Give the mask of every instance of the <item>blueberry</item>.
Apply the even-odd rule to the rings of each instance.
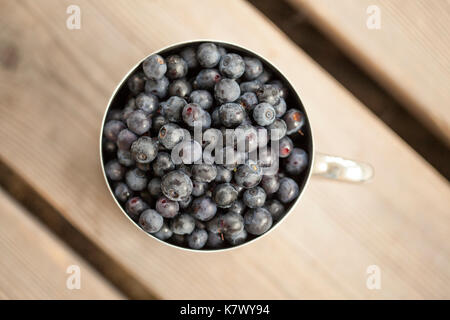
[[[191,195],[193,186],[190,178],[185,173],[180,170],[176,170],[170,172],[161,178],[161,189],[164,195],[170,199],[175,201],[179,201]]]
[[[238,193],[231,183],[225,183],[224,184],[220,184],[215,187],[213,193],[213,198],[219,208],[228,208],[235,202],[238,197]]]
[[[208,234],[206,230],[202,230],[196,229],[191,234],[187,236],[188,246],[193,249],[200,249],[204,247],[208,239]]]
[[[163,77],[167,70],[167,63],[166,65],[164,58],[157,54],[155,54],[146,58],[143,63],[142,67],[145,74],[149,79],[156,80],[163,78]]]
[[[130,151],[123,150],[119,149],[117,152],[117,159],[120,164],[126,167],[134,166],[135,162]]]
[[[256,58],[250,57],[246,57],[244,58],[245,66],[245,72],[244,74],[247,80],[253,80],[255,79],[262,74],[263,70],[263,66],[260,60]]]
[[[257,80],[264,84],[268,82],[272,76],[271,72],[270,72],[266,70],[262,70],[264,71],[255,79]]]
[[[146,172],[150,170],[150,163],[143,163],[137,162],[135,163],[136,167],[137,168],[142,171]]]
[[[256,105],[254,109],[253,110],[253,118],[256,122],[258,124],[261,126],[267,126],[271,124],[275,121],[276,115],[275,109],[268,103],[263,102]]]
[[[227,54],[227,50],[222,46],[218,46],[218,50],[221,58],[225,55]]]
[[[134,159],[138,163],[143,164],[147,164],[154,160],[158,153],[158,144],[157,140],[155,140],[147,136],[143,136],[131,144],[131,153]]]
[[[220,183],[227,183],[231,182],[233,175],[231,171],[227,169],[222,166],[216,166],[217,172],[216,179],[215,177],[215,182]]]
[[[125,180],[130,189],[134,191],[140,191],[144,190],[147,186],[148,179],[147,178],[144,171],[141,170],[137,168],[130,170],[126,173],[125,178]]]
[[[237,102],[248,112],[251,112],[258,103],[258,100],[256,94],[253,92],[244,92],[238,100]]]
[[[115,109],[110,109],[107,114],[106,118],[106,122],[110,121],[111,120],[120,120],[120,122],[123,118],[123,110]],[[132,100],[134,99],[129,99]]]
[[[229,128],[231,127],[235,127],[242,123],[245,117],[245,111],[242,106],[236,103],[228,103],[221,105],[219,109],[219,118],[221,122],[224,126]]]
[[[243,195],[243,200],[246,206],[250,208],[254,208],[261,207],[265,204],[266,198],[266,194],[263,188],[262,188],[258,186],[253,188],[252,188],[245,191]]]
[[[211,94],[206,90],[196,90],[192,91],[189,97],[189,101],[198,105],[203,109],[207,110],[208,109],[213,105],[213,98]]]
[[[224,245],[224,240],[223,235],[222,235],[218,233],[208,232],[208,239],[206,245],[207,247],[215,249],[222,248]]]
[[[171,157],[168,153],[164,152],[159,152],[152,164],[153,172],[156,176],[162,177],[166,173],[175,169],[175,166],[171,159]]]
[[[109,179],[113,181],[117,181],[122,180],[125,174],[126,170],[117,160],[111,160],[105,164],[105,171],[106,175]]]
[[[195,227],[195,219],[191,216],[188,214],[180,214],[176,216],[171,220],[171,222],[170,227],[173,233],[179,235],[191,234],[193,231]]]
[[[155,95],[160,99],[164,98],[167,94],[169,85],[169,81],[166,77],[162,77],[161,79],[156,80],[152,79],[148,79],[146,82],[145,87],[145,92],[147,92]]]
[[[216,162],[219,164],[223,164],[223,167],[229,170],[233,170],[234,169],[240,164],[246,163],[245,162],[246,153],[240,152],[236,150],[234,150],[233,146],[228,146],[218,151],[215,158],[216,158]]]
[[[279,156],[280,158],[284,158],[288,157],[291,153],[294,147],[292,140],[288,137],[286,136],[279,140]]]
[[[244,217],[245,228],[248,233],[255,235],[260,235],[264,233],[269,230],[273,222],[272,217],[270,213],[267,209],[261,207],[259,208],[251,209],[247,211]]]
[[[275,141],[279,140],[285,136],[287,131],[287,127],[285,122],[283,121],[285,120],[279,119],[277,117],[273,123],[268,126],[267,127],[270,139]]]
[[[225,236],[229,236],[237,234],[241,232],[244,228],[244,221],[243,216],[234,212],[227,212],[227,213],[218,217],[219,231],[219,233],[223,233]]]
[[[139,72],[130,76],[127,81],[127,85],[129,90],[134,94],[138,94],[144,90],[145,82],[145,77],[143,72]]]
[[[156,210],[162,217],[167,218],[172,218],[176,216],[179,212],[179,206],[178,202],[174,201],[171,200],[163,196],[159,198],[156,202],[155,208]]]
[[[192,176],[192,167],[184,164],[183,163],[181,164],[176,166],[176,168],[184,173],[189,177],[191,178]]]
[[[266,149],[260,150],[258,156],[258,162],[257,160],[258,165],[262,168],[267,168],[273,166],[271,165],[275,165],[278,158],[277,154],[270,149],[268,148]]]
[[[144,191],[139,192],[139,197],[141,197],[149,206],[150,207],[154,207],[155,203],[155,200],[150,194],[147,190],[142,190]]]
[[[169,85],[169,95],[171,96],[188,97],[192,90],[192,86],[187,80],[183,79],[178,79],[174,81]]]
[[[158,197],[162,194],[161,187],[161,179],[158,177],[156,177],[151,179],[147,187],[148,192],[149,190],[150,195],[154,197]]]
[[[202,158],[202,147],[197,141],[193,140],[188,140],[186,139],[181,142],[175,146],[171,154],[174,155],[174,162],[177,164],[183,163],[186,164],[192,164],[198,161]],[[175,158],[175,154],[177,157],[179,158]]]
[[[274,221],[277,221],[283,217],[285,213],[285,209],[282,203],[275,199],[272,199],[267,201],[265,207],[270,213],[271,214]]]
[[[279,80],[274,80],[269,83],[275,86],[279,89],[280,93],[280,97],[286,99],[288,95],[288,91],[289,91],[287,87]]]
[[[139,224],[141,228],[145,231],[149,233],[156,233],[162,228],[164,221],[163,217],[156,211],[152,209],[146,209],[146,210],[142,212],[139,218]]]
[[[138,108],[143,111],[147,114],[151,114],[155,112],[157,110],[159,103],[158,97],[152,94],[146,93],[140,93],[135,99],[135,103],[137,107]]]
[[[189,207],[192,202],[193,199],[192,196],[189,196],[185,198],[180,200],[181,201],[178,201],[180,208],[181,209],[185,209]]]
[[[210,182],[214,180],[216,178],[217,172],[216,166],[212,164],[194,164],[192,167],[192,176],[194,180],[201,182]]]
[[[239,232],[238,232],[230,234],[226,234],[225,237],[225,238],[230,245],[235,246],[239,245],[245,242],[247,238],[247,231],[244,229],[243,229]]]
[[[285,177],[280,180],[280,186],[277,193],[278,199],[283,203],[288,203],[294,200],[298,197],[299,193],[299,187],[297,183],[292,179],[288,177]]]
[[[174,122],[180,122],[182,119],[182,113],[183,107],[187,104],[186,100],[178,96],[171,96],[165,103],[161,104],[163,116],[164,115],[169,121]]]
[[[280,101],[280,93],[278,87],[269,84],[265,84],[256,92],[258,99],[259,102],[266,102],[270,104],[271,105],[277,105]]]
[[[220,81],[222,77],[221,76],[217,69],[204,69],[199,72],[194,81],[193,85],[195,89],[213,89],[216,83]]]
[[[164,116],[160,115],[157,115],[152,118],[152,131],[157,134],[158,134],[161,127],[169,122]]]
[[[193,185],[192,196],[197,197],[199,197],[205,194],[208,188],[208,183],[206,182],[193,181]]]
[[[209,197],[203,196],[204,197],[197,198],[193,200],[191,207],[191,213],[193,217],[199,220],[203,221],[207,221],[214,217],[217,211],[217,206],[215,202]]]
[[[211,114],[212,127],[217,127],[221,125],[221,123],[219,113],[219,107],[215,107]]]
[[[203,43],[201,44],[200,44],[197,50],[197,59],[200,65],[205,68],[211,68],[217,65],[218,64],[221,57],[220,53],[216,45],[212,43]]]
[[[129,99],[126,105],[123,109],[122,112],[122,120],[125,121],[127,120],[131,113],[137,110],[137,108],[135,104],[135,100],[136,99],[133,98]]]
[[[162,126],[159,132],[158,138],[160,143],[166,148],[170,150],[172,149],[179,143],[183,140],[184,136],[184,131],[177,125],[173,123],[169,123]]]
[[[258,137],[258,147],[261,148],[267,146],[267,145],[269,141],[269,134],[267,129],[263,127],[259,126],[257,126],[256,129],[257,129]]]
[[[132,192],[126,184],[122,182],[120,182],[115,186],[114,190],[114,194],[117,199],[121,202],[124,202],[128,200],[128,199],[132,194]]]
[[[272,194],[278,191],[280,185],[278,175],[274,175],[276,174],[272,175],[264,175],[262,178],[261,182],[261,186],[268,195]]]
[[[127,119],[127,123],[128,129],[135,133],[139,135],[141,135],[147,132],[151,127],[151,122],[150,120],[144,111],[140,110],[136,110],[131,113]]]
[[[209,128],[211,124],[211,119],[210,114],[203,109],[197,104],[193,103],[188,103],[190,104],[185,105],[182,111],[182,116],[183,120],[188,126],[193,127],[198,124],[202,126],[202,128]]]
[[[186,47],[180,52],[180,56],[186,61],[188,68],[188,69],[192,69],[197,67],[198,65],[197,57],[196,56],[196,52],[194,48],[192,47]]]
[[[141,198],[139,197],[133,197],[128,200],[125,205],[125,210],[130,217],[131,219],[136,220],[138,219],[140,214],[145,210],[149,208],[148,204]]]
[[[114,154],[116,152],[117,148],[116,144],[114,142],[103,139],[102,144],[102,151],[108,154]]]
[[[278,118],[282,117],[285,113],[287,108],[286,101],[282,98],[280,98],[279,103],[274,105],[273,106],[274,110],[275,108],[276,115]]]
[[[249,160],[244,164],[240,165],[235,173],[234,177],[235,181],[238,185],[242,186],[247,189],[252,188],[259,184],[262,178],[262,171],[256,162]]]
[[[298,175],[304,171],[308,164],[308,155],[303,149],[299,148],[294,148],[289,156],[286,160],[285,165],[285,169],[288,174],[293,175]]]
[[[259,91],[257,90],[260,90],[262,86],[262,83],[258,80],[251,80],[253,81],[241,82],[240,84],[240,88],[241,92],[251,92],[255,93]]]
[[[167,240],[172,237],[173,233],[166,222],[164,222],[163,225],[159,231],[153,234],[155,237],[159,239],[164,241]]]
[[[139,138],[133,132],[128,129],[124,129],[118,134],[117,139],[117,145],[119,149],[129,151],[131,146],[133,142],[137,140]]]
[[[243,201],[242,201],[238,199],[228,208],[229,212],[234,212],[242,215],[244,213],[246,206]]]
[[[173,234],[171,238],[170,237],[171,242],[179,246],[184,246],[186,240],[184,235]]]
[[[299,110],[295,109],[289,109],[285,114],[283,117],[284,122],[285,121],[287,128],[287,134],[290,135],[299,131],[301,132],[301,128],[304,126],[305,122],[305,117],[303,113]]]
[[[116,120],[109,120],[104,126],[104,128],[103,133],[107,140],[114,142],[116,142],[119,134],[125,127],[125,125],[123,122]]]
[[[227,79],[225,78],[216,83],[214,87],[214,93],[216,100],[220,103],[232,102],[238,99],[240,95],[240,89],[239,85],[236,81],[232,79]]]
[[[237,150],[240,151],[251,152],[255,151],[258,147],[258,132],[255,127],[250,124],[246,124],[242,125],[242,124],[236,128],[236,134]]]
[[[223,56],[220,61],[219,66],[219,71],[226,77],[232,79],[236,79],[240,77],[244,74],[245,68],[245,64],[243,59],[240,55],[232,53],[228,53]]]
[[[167,68],[167,72],[166,74],[169,79],[178,79],[183,77],[187,74],[188,70],[188,66],[186,62],[183,58],[178,55],[170,55],[166,60]]]

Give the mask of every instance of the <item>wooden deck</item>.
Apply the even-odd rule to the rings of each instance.
[[[200,0],[187,5],[182,1],[88,1],[0,1],[0,135],[1,139],[0,162],[29,187],[53,209],[46,219],[63,219],[93,244],[101,254],[77,255],[4,194],[0,198],[2,225],[8,232],[0,237],[0,294],[2,298],[118,298],[130,295],[124,282],[130,279],[143,287],[139,297],[168,299],[199,298],[278,299],[345,298],[394,299],[450,298],[450,190],[448,182],[403,141],[253,7],[246,2]],[[199,38],[213,38],[241,44],[267,57],[284,72],[298,90],[309,113],[318,150],[369,162],[375,167],[376,175],[372,183],[361,185],[346,184],[317,179],[312,180],[295,212],[274,232],[251,245],[225,253],[192,253],[171,248],[149,238],[129,222],[114,204],[101,174],[98,145],[102,116],[109,98],[116,85],[132,65],[150,52],[174,42]],[[65,290],[66,269],[69,264],[80,264],[87,287],[77,293]],[[107,256],[119,270],[114,280],[119,290],[109,284],[111,274],[99,275],[88,264],[102,265],[96,256]],[[66,9],[71,4],[79,5],[82,13],[81,30],[69,30],[65,27]],[[366,284],[368,265],[378,265],[382,273],[382,290],[368,290]],[[21,254],[15,252],[15,245],[24,247]],[[35,278],[32,284],[22,279]],[[28,268],[35,263],[37,268]]]

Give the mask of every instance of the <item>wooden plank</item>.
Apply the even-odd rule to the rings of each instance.
[[[56,238],[43,226],[8,196],[1,188],[0,191],[0,241],[0,250],[1,254],[0,265],[0,299],[117,299],[124,297],[107,282],[68,247]],[[80,267],[80,289],[68,289],[66,283],[70,274],[66,273],[67,268],[72,265]]]
[[[66,219],[123,265],[124,269],[162,298],[441,298],[450,296],[450,249],[448,238],[450,231],[450,189],[446,181],[362,105],[324,72],[251,6],[241,1],[196,1],[187,6],[181,1],[32,1],[2,2],[0,41],[16,58],[14,63],[0,67],[0,135],[3,139],[0,157],[64,215]],[[153,50],[178,41],[196,38],[217,38],[242,44],[264,55],[282,69],[300,91],[314,127],[316,143],[320,150],[370,161],[377,171],[374,183],[361,186],[313,180],[296,210],[274,233],[251,245],[229,252],[204,254],[181,251],[158,243],[137,230],[114,205],[101,175],[98,150],[98,139],[104,108],[116,84],[136,61]],[[65,28],[65,8],[72,3],[79,4],[82,11],[82,28],[71,32]],[[366,268],[374,263],[382,269],[382,290],[367,290],[366,285]]]
[[[342,48],[352,56],[359,64],[376,78],[378,82],[401,101],[433,132],[450,144],[450,114],[449,110],[450,92],[449,88],[450,78],[450,2],[440,0],[420,0],[416,1],[400,0],[363,0],[359,1],[347,0],[336,1],[330,0],[288,0],[294,5],[305,11],[308,16]],[[381,29],[370,29],[365,25],[369,15],[365,12],[370,5],[376,5],[380,9]]]

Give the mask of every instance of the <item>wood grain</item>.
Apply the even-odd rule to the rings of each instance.
[[[72,252],[67,246],[51,235],[49,231],[38,222],[0,189],[0,239],[0,250],[1,254],[0,265],[0,299],[115,299],[124,298],[116,290],[89,266],[85,263],[83,259]],[[67,289],[66,282],[70,274],[66,273],[67,268],[72,265],[80,266],[81,289]]]
[[[416,1],[400,0],[364,0],[360,1],[344,0],[339,1],[327,0],[288,0],[293,4],[306,11],[312,22],[317,24],[324,32],[328,33],[333,41],[351,55],[362,67],[370,72],[378,81],[383,86],[401,101],[433,132],[441,137],[450,146],[450,89],[450,2],[439,0],[420,0]],[[381,29],[367,29],[366,21],[369,16],[365,10],[371,5],[379,6],[381,14]]]
[[[444,298],[450,296],[450,190],[446,181],[384,125],[253,8],[243,1],[196,1],[187,6],[184,1],[31,1],[1,2],[0,42],[18,57],[15,67],[0,67],[0,135],[2,143],[0,158],[21,175],[72,224],[123,265],[124,271],[132,274],[161,298],[292,298]],[[283,70],[302,96],[314,128],[316,145],[321,150],[371,162],[376,167],[376,179],[369,185],[353,185],[317,180],[311,182],[295,212],[273,233],[251,245],[225,253],[194,253],[181,251],[158,243],[133,226],[114,204],[108,192],[101,173],[98,146],[102,115],[114,87],[134,63],[152,51],[171,43],[194,38],[214,38],[236,42],[264,55]],[[72,3],[79,4],[82,11],[82,30],[70,31],[65,28],[65,8]],[[382,291],[366,289],[366,268],[374,263],[382,269]]]

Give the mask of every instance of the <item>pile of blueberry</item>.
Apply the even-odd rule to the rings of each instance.
[[[127,80],[109,109],[104,123],[102,149],[105,172],[114,195],[125,211],[142,229],[161,240],[180,246],[195,249],[219,249],[241,244],[265,233],[280,220],[296,199],[310,165],[305,137],[308,133],[304,115],[294,98],[289,100],[289,88],[280,79],[273,79],[274,71],[259,59],[246,52],[235,49],[226,49],[219,44],[207,42],[184,47],[166,54],[149,56]],[[267,145],[267,150],[255,161],[238,154],[235,147],[227,143],[239,139],[236,134],[230,138],[229,129],[244,129],[245,149],[248,153]],[[232,155],[232,160],[221,164],[205,159],[205,149],[212,143],[217,144],[217,133],[223,134],[223,154]],[[279,170],[265,175],[263,169],[273,163],[275,155],[279,161]],[[195,126],[202,128],[202,142],[192,138]],[[278,152],[274,153],[269,146],[278,143]],[[180,161],[174,161],[173,153],[176,149]],[[267,132],[263,140],[256,132]]]

